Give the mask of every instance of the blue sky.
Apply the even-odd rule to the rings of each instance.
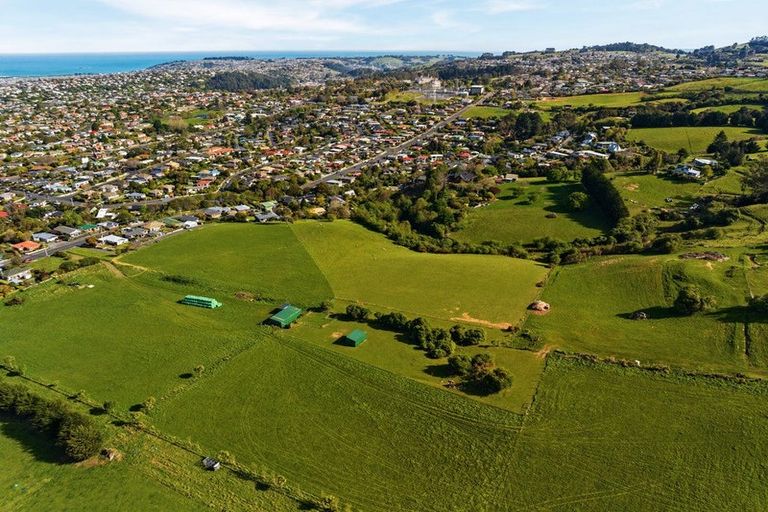
[[[619,41],[648,42],[678,48],[693,48],[709,44],[725,45],[768,32],[768,0],[377,0],[0,0],[0,53],[151,51],[294,50],[406,50],[479,51],[528,50],[553,46],[559,49]]]

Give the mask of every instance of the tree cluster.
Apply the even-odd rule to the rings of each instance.
[[[513,379],[507,370],[501,367],[497,367],[491,355],[487,353],[482,353],[471,357],[461,354],[454,355],[449,358],[448,363],[449,367],[453,374],[462,378],[464,384],[469,386],[478,391],[489,394],[496,393],[512,386]]]
[[[629,212],[621,195],[612,182],[595,166],[588,166],[582,172],[582,183],[591,198],[603,211],[612,222],[616,223],[621,219],[629,216]]]
[[[103,434],[101,430],[94,420],[83,414],[73,410],[62,401],[56,401],[44,398],[31,392],[22,385],[16,385],[0,381],[0,412],[10,414],[22,420],[32,429],[51,438],[63,451],[67,458],[73,461],[80,461],[85,460],[99,453],[104,441]]]

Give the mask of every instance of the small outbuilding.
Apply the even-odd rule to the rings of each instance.
[[[180,303],[186,305],[204,308],[209,309],[213,309],[221,307],[222,303],[212,298],[189,295],[181,299]]]
[[[268,319],[268,323],[284,328],[288,328],[298,320],[303,311],[299,308],[289,304],[285,304],[280,310]]]
[[[220,461],[210,457],[206,457],[202,460],[202,464],[205,469],[211,471],[218,471],[221,467]]]
[[[360,329],[356,329],[344,336],[343,341],[345,345],[352,347],[358,347],[364,343],[368,338],[368,333]]]

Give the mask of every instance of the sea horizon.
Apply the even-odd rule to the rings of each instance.
[[[141,71],[160,64],[182,60],[191,61],[217,57],[249,57],[262,60],[304,58],[338,58],[373,57],[391,55],[418,56],[447,55],[462,57],[476,57],[481,52],[455,51],[340,51],[315,51],[302,51],[213,51],[165,52],[89,52],[67,53],[12,53],[0,54],[0,78],[35,78],[80,75],[95,75]]]

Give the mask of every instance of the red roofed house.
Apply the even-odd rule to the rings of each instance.
[[[32,241],[25,241],[12,245],[12,248],[20,252],[25,253],[34,251],[40,248],[41,246],[40,244]]]

